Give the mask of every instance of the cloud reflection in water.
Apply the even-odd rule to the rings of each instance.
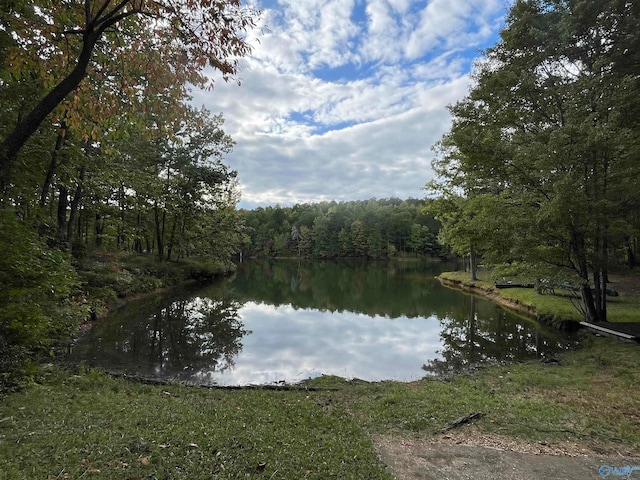
[[[349,312],[331,312],[308,309],[296,309],[289,305],[277,306],[248,302],[237,311],[246,329],[253,333],[243,338],[243,349],[239,352],[233,368],[224,372],[202,372],[201,380],[224,385],[237,385],[275,383],[281,381],[294,382],[323,374],[368,380],[392,379],[405,381],[419,379],[426,374],[421,368],[426,359],[437,357],[436,351],[440,348],[439,336],[440,324],[436,318],[413,318],[401,317],[392,319]]]

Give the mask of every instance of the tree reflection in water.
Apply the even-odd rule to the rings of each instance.
[[[520,323],[506,318],[507,314],[505,310],[482,308],[490,305],[485,302],[479,302],[474,295],[463,296],[461,302],[446,316],[439,318],[442,329],[440,335],[442,347],[438,352],[439,358],[430,359],[421,369],[433,375],[446,376],[467,371],[482,365],[493,363],[515,362],[533,358],[543,358],[569,345],[556,337],[541,335],[540,326],[524,317]]]
[[[235,358],[242,349],[242,337],[252,332],[246,330],[238,314],[241,303],[227,298],[211,298],[207,296],[192,296],[185,299],[166,301],[156,299],[129,305],[121,312],[117,312],[106,322],[97,323],[88,335],[90,338],[80,343],[72,355],[84,359],[94,366],[131,370],[131,365],[135,365],[135,373],[147,376],[206,382],[213,372],[222,372],[233,368]]]
[[[423,262],[313,262],[280,260],[242,263],[234,277],[225,278],[203,288],[160,295],[129,304],[123,309],[96,323],[88,335],[80,339],[74,352],[75,360],[110,369],[115,369],[158,378],[169,378],[209,384],[242,385],[283,381],[294,382],[319,373],[352,376],[369,380],[412,380],[428,374],[449,374],[467,370],[479,364],[517,361],[548,356],[573,345],[569,338],[502,309],[490,302],[442,286],[435,276],[448,266]]]

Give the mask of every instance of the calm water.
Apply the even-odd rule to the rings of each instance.
[[[95,324],[94,328],[80,339],[71,356],[73,361],[83,361],[90,365],[152,377],[171,378],[207,384],[238,385],[294,382],[324,374],[369,380],[389,379],[407,381],[434,374],[454,373],[482,363],[512,361],[549,356],[572,345],[571,339],[507,311],[487,301],[441,286],[434,276],[450,266],[418,262],[355,263],[278,261],[243,263],[235,276],[198,289],[180,290],[131,303]]]

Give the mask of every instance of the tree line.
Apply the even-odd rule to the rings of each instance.
[[[444,253],[437,240],[440,225],[431,214],[425,212],[425,200],[391,198],[387,199],[372,199],[361,201],[308,203],[287,207],[262,207],[247,211],[241,211],[250,241],[242,248],[246,254],[252,256],[297,256],[321,258],[386,258],[402,255],[440,256]]]
[[[441,239],[456,252],[498,266],[501,273],[521,274],[550,283],[564,282],[579,291],[584,317],[591,322],[607,320],[607,281],[611,268],[623,264],[636,266],[640,233],[640,197],[638,193],[640,130],[640,4],[623,0],[517,0],[510,10],[498,42],[477,61],[470,93],[450,108],[453,118],[452,127],[435,148],[438,157],[432,163],[439,177],[427,187],[439,198],[433,205],[437,218],[442,221]]]

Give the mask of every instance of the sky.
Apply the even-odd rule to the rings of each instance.
[[[224,162],[238,172],[241,195],[239,207],[248,209],[270,205],[291,206],[298,203],[361,200],[373,198],[424,198],[424,184],[434,177],[430,167],[434,154],[431,147],[450,129],[451,119],[446,107],[463,98],[469,92],[472,64],[484,49],[496,43],[510,0],[252,0],[250,4],[262,11],[258,27],[248,38],[253,47],[251,55],[242,59],[238,79],[242,85],[224,81],[213,74],[214,90],[192,92],[195,107],[205,106],[214,114],[222,112],[225,119],[224,130],[237,143]]]

